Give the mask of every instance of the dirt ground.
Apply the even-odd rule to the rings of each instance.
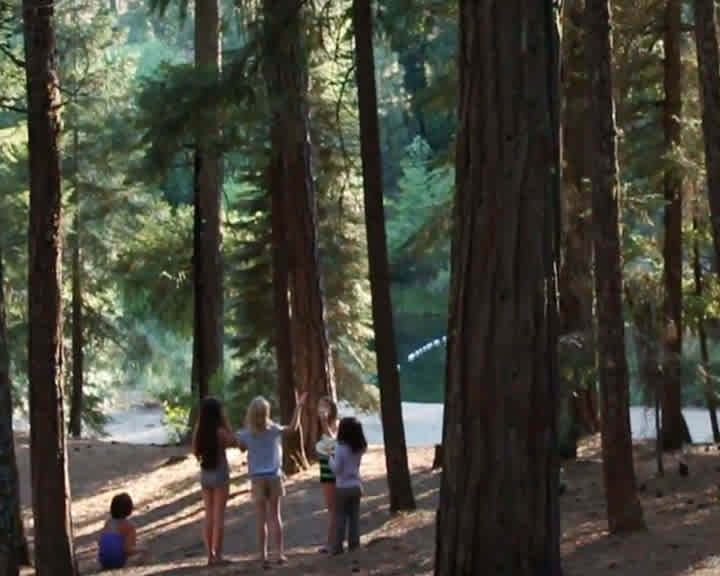
[[[165,576],[258,574],[263,573],[255,558],[254,520],[244,455],[231,451],[232,485],[226,520],[226,553],[231,565],[206,569],[200,531],[202,508],[197,465],[184,448],[143,446],[93,441],[73,441],[69,443],[76,547],[82,574],[95,574],[95,538],[106,517],[111,497],[117,491],[130,491],[135,501],[139,539],[151,547],[154,557],[153,565],[125,570],[125,574]],[[666,456],[666,477],[656,479],[654,458],[648,446],[636,445],[636,471],[649,531],[624,537],[610,537],[606,532],[598,438],[584,441],[577,461],[564,464],[563,477],[566,489],[561,498],[563,567],[567,576],[720,575],[720,452],[715,446],[695,447],[683,456],[691,471],[686,478],[678,475],[677,457]],[[411,449],[409,455],[418,510],[414,513],[392,516],[388,513],[383,450],[377,446],[365,456],[361,470],[365,484],[361,523],[363,537],[360,551],[333,559],[316,553],[324,538],[326,520],[315,469],[289,479],[284,507],[286,545],[290,563],[272,568],[271,574],[364,575],[432,575],[434,544],[434,522],[440,474],[431,470],[432,449]],[[33,532],[29,504],[29,461],[27,438],[17,439],[25,519],[30,538]]]

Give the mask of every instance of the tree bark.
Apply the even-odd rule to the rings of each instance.
[[[592,195],[593,237],[595,260],[595,282],[598,322],[598,343],[603,469],[609,531],[614,533],[644,528],[643,513],[636,493],[630,425],[628,379],[622,306],[622,277],[620,260],[619,197],[615,115],[612,87],[612,54],[611,13],[609,0],[586,0],[587,45],[587,69],[590,80],[590,94],[589,133],[592,162]]]
[[[380,387],[381,411],[391,511],[415,509],[415,505],[408,464],[396,352],[383,200],[382,167],[373,46],[372,41],[373,28],[371,0],[353,0],[353,20],[355,43],[356,83],[357,81],[365,213],[374,335],[377,368]]]
[[[69,427],[71,436],[78,438],[82,435],[82,426],[84,370],[84,355],[82,273],[80,229],[81,224],[80,213],[80,204],[78,184],[78,144],[79,136],[77,126],[73,130],[73,182],[75,201],[75,213],[73,223],[72,247],[72,386]]]
[[[61,210],[61,180],[58,145],[61,129],[59,85],[55,68],[55,38],[53,26],[54,0],[23,0],[23,7],[28,114],[30,194],[29,246],[29,313],[28,370],[30,393],[31,458],[36,576],[75,576],[77,572],[72,536],[71,505],[67,466],[62,389]]]
[[[193,255],[194,293],[193,399],[196,403],[209,394],[211,379],[221,375],[223,364],[223,272],[221,246],[221,198],[222,178],[219,121],[215,110],[206,110],[195,135],[194,188],[194,251]],[[219,34],[220,30],[218,0],[196,0],[195,5],[195,68],[201,75],[217,77],[220,72]]]
[[[697,331],[700,345],[701,361],[701,376],[706,404],[710,419],[714,443],[720,443],[720,430],[717,417],[717,401],[714,388],[709,374],[709,355],[705,325],[705,314],[703,310],[698,313],[697,321]],[[693,265],[695,293],[699,301],[703,299],[703,277],[698,236],[699,231],[698,216],[694,213],[692,224],[694,233],[693,240]]]
[[[665,231],[663,247],[664,271],[663,277],[664,285],[664,343],[662,411],[664,450],[674,450],[681,448],[682,444],[691,440],[681,411],[682,401],[681,395],[682,385],[681,365],[682,351],[682,197],[683,178],[680,167],[672,157],[681,145],[682,83],[681,43],[682,27],[682,0],[667,0],[665,11],[664,34],[665,57],[664,62],[664,81],[665,97],[663,126],[664,124],[666,164],[664,179],[665,209]]]
[[[315,189],[312,173],[309,122],[307,102],[308,65],[304,36],[302,10],[303,0],[264,0],[265,48],[265,74],[272,111],[272,129],[282,136],[281,142],[273,142],[282,148],[271,152],[277,159],[282,185],[282,201],[273,204],[273,210],[282,209],[285,223],[284,248],[287,254],[291,336],[293,370],[296,386],[309,394],[302,424],[303,443],[306,455],[314,460],[316,443],[321,435],[316,403],[323,396],[336,397],[333,369],[328,339],[318,252]]]
[[[720,264],[720,79],[716,16],[713,0],[695,0],[695,33],[697,52],[699,81],[701,90],[702,120],[704,142],[707,185],[711,216],[715,262]]]
[[[573,339],[569,346],[571,359],[562,371],[564,375],[561,394],[568,413],[567,418],[572,424],[568,434],[560,435],[561,452],[565,455],[574,455],[577,435],[596,433],[599,429],[597,398],[594,380],[595,346],[593,334],[593,279],[588,273],[588,263],[592,262],[591,201],[588,184],[589,168],[586,156],[586,136],[585,121],[588,111],[588,91],[583,49],[584,37],[582,23],[585,19],[583,2],[572,2],[564,6],[562,38],[564,105],[562,121],[564,170],[563,175],[563,257],[560,272],[560,334]]]
[[[19,500],[19,492],[12,423],[12,404],[5,308],[4,293],[4,280],[2,255],[0,251],[0,480],[0,516],[0,576],[17,576],[23,560],[20,556],[24,542],[24,535],[18,532],[18,528],[21,524]]]
[[[436,575],[559,575],[559,459],[557,441],[559,382],[557,367],[557,260],[559,248],[560,135],[558,14],[549,2],[461,0],[459,6],[459,116],[456,159],[456,189],[444,436],[443,472],[437,523]]]
[[[289,303],[288,296],[288,263],[285,239],[285,217],[283,209],[283,200],[282,157],[280,153],[282,149],[283,135],[279,131],[280,125],[272,127],[271,142],[272,155],[268,170],[268,187],[271,197],[272,250],[274,335],[278,378],[278,395],[282,422],[289,422],[296,407],[295,394],[296,385],[293,370]],[[290,475],[307,468],[308,464],[304,449],[302,429],[295,435],[285,435],[283,441],[283,468],[286,474]]]

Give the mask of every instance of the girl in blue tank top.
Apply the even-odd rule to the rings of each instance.
[[[127,564],[129,557],[137,557],[142,561],[147,561],[149,557],[149,550],[137,547],[136,538],[136,529],[132,522],[128,520],[133,510],[133,503],[131,497],[126,492],[115,496],[111,503],[111,517],[106,523],[100,535],[98,542],[98,560],[102,569],[109,570],[122,568]]]

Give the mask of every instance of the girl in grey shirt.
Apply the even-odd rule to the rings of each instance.
[[[336,519],[336,535],[333,547],[333,554],[342,554],[347,524],[348,538],[348,546],[350,550],[357,548],[360,542],[359,531],[359,510],[362,491],[359,470],[362,457],[367,448],[367,444],[361,423],[354,417],[346,417],[340,421],[335,452],[330,459],[330,466],[336,477],[336,501],[335,505]]]

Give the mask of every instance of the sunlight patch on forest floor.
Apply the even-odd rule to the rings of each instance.
[[[69,447],[73,495],[73,517],[77,551],[83,574],[95,573],[95,538],[106,517],[111,495],[120,490],[131,492],[136,504],[135,518],[141,539],[150,545],[154,553],[154,564],[122,572],[138,576],[225,575],[262,573],[255,558],[254,512],[250,497],[244,454],[231,450],[232,486],[227,515],[226,555],[234,564],[206,569],[200,535],[202,508],[197,465],[185,448],[142,446],[92,441],[71,441]],[[720,573],[720,452],[714,446],[693,448],[682,456],[691,469],[688,478],[678,475],[676,455],[665,456],[666,477],[656,479],[654,455],[650,444],[635,445],[638,483],[649,532],[620,537],[607,535],[598,437],[583,440],[577,461],[563,464],[563,480],[567,488],[561,498],[563,562],[566,576],[630,575],[707,576]],[[391,516],[388,511],[383,448],[373,447],[363,461],[362,472],[365,482],[362,516],[362,548],[355,554],[331,559],[316,553],[323,540],[326,520],[315,468],[288,480],[288,495],[283,505],[289,565],[273,567],[272,574],[317,574],[406,575],[431,576],[434,553],[435,519],[440,473],[431,470],[433,448],[412,448],[409,452],[418,512]],[[30,522],[27,438],[20,437],[18,447],[25,517]]]

